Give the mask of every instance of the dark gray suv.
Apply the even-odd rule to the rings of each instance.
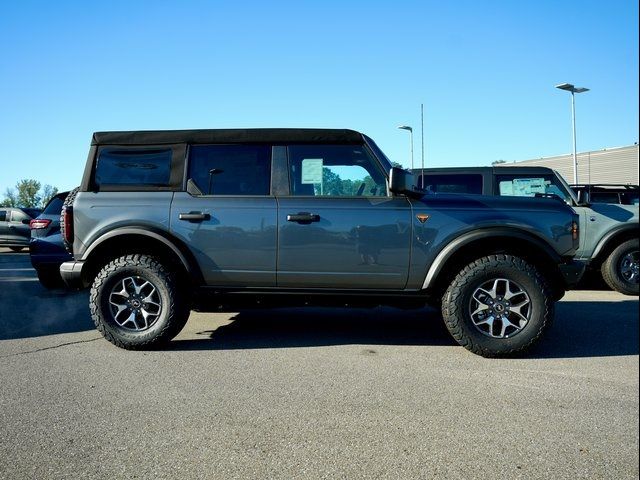
[[[488,357],[520,353],[536,343],[552,320],[554,303],[581,275],[583,267],[572,259],[578,245],[577,214],[567,205],[552,199],[424,195],[413,187],[411,174],[393,165],[369,137],[351,130],[300,129],[249,129],[94,133],[81,187],[67,198],[62,220],[63,235],[73,251],[74,260],[61,265],[61,275],[70,286],[91,287],[90,308],[96,326],[110,342],[124,348],[144,348],[168,341],[182,329],[192,308],[239,308],[289,305],[391,305],[412,309],[429,304],[441,306],[444,320],[454,338],[471,351]]]
[[[4,207],[0,206],[0,246],[9,248],[17,252],[29,247],[29,243],[31,235],[29,223],[42,212],[40,209],[30,208]]]

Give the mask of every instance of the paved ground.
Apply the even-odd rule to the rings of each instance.
[[[405,313],[391,309],[361,310],[283,310],[226,314],[192,314],[185,329],[167,351],[129,352],[113,347],[93,330],[88,314],[86,293],[47,292],[37,283],[26,254],[0,252],[0,478],[285,478],[568,478],[638,478],[638,300],[608,291],[572,291],[557,307],[556,322],[543,344],[526,359],[488,360],[472,355],[451,341],[434,310]]]

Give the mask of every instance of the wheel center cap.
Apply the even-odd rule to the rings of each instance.
[[[494,310],[498,313],[502,313],[505,309],[505,308],[502,304],[498,303],[497,302],[494,306]]]
[[[133,307],[137,309],[138,308],[140,308],[141,304],[141,302],[137,299],[135,299],[131,301]]]

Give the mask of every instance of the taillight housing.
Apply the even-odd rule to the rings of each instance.
[[[32,219],[29,224],[30,228],[30,229],[34,230],[47,228],[51,223],[51,220],[47,219]]]
[[[61,221],[63,225],[62,232],[63,236],[63,240],[69,245],[73,244],[74,235],[73,226],[73,208],[70,206],[65,206],[62,210],[62,216]]]

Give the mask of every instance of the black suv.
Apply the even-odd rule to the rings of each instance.
[[[240,308],[298,304],[421,307],[428,303],[441,306],[444,320],[454,338],[471,351],[488,357],[523,352],[538,340],[551,322],[555,302],[581,275],[583,266],[572,259],[578,245],[577,215],[569,206],[553,199],[543,199],[426,195],[414,189],[411,174],[395,167],[369,137],[351,130],[305,129],[252,129],[131,132],[104,132],[94,134],[81,187],[66,198],[61,225],[66,242],[72,247],[74,260],[61,264],[62,277],[69,285],[91,288],[90,307],[95,325],[111,343],[126,348],[142,348],[168,341],[182,329],[192,308]]]

